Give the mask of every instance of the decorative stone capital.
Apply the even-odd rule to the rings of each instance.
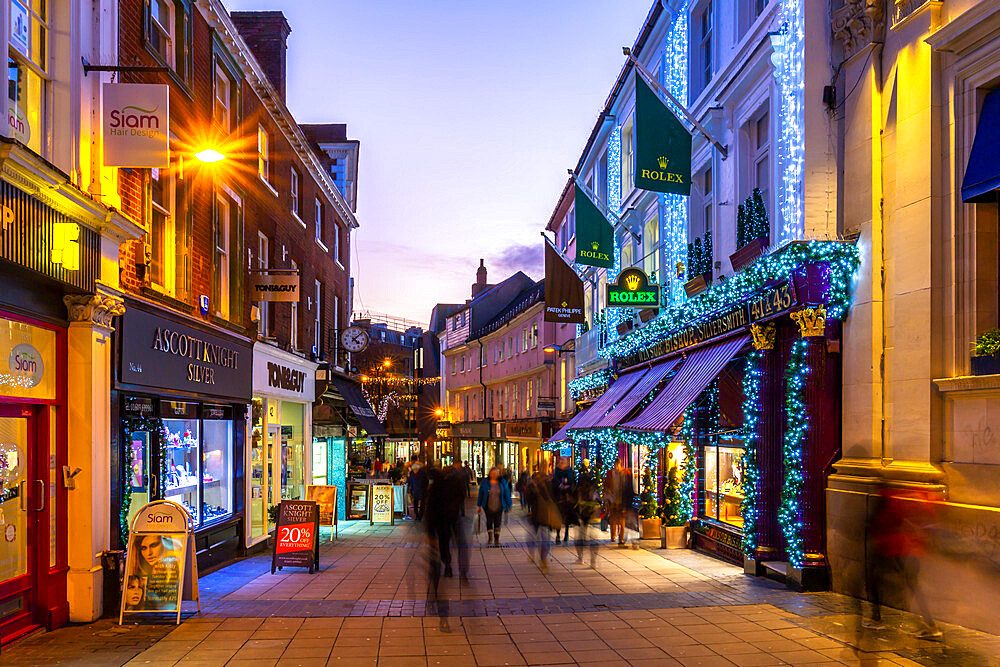
[[[825,335],[826,315],[825,307],[821,306],[813,308],[805,308],[790,314],[791,319],[797,323],[802,337],[817,337]]]
[[[870,43],[882,40],[885,21],[884,4],[885,0],[844,0],[844,5],[832,13],[832,28],[834,37],[842,42],[846,57],[850,58]]]
[[[753,345],[755,350],[773,350],[775,346],[776,334],[776,328],[774,323],[765,323],[763,324],[755,323],[750,326]]]
[[[125,310],[124,301],[119,297],[102,294],[71,294],[63,297],[71,322],[85,322],[114,331],[113,321],[115,317],[124,314]]]

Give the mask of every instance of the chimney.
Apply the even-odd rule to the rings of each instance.
[[[477,270],[476,277],[476,282],[472,287],[472,297],[474,298],[488,287],[487,280],[487,270],[484,264],[484,260],[480,258],[480,265]]]
[[[250,48],[283,102],[286,98],[286,45],[287,37],[291,30],[287,21],[281,11],[235,11],[230,13],[230,17],[242,37]]]

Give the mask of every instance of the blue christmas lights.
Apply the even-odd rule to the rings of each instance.
[[[608,386],[614,376],[613,370],[607,369],[603,369],[590,374],[576,378],[568,383],[568,387],[574,400],[577,400],[583,392],[593,389],[603,388]]]
[[[780,134],[777,153],[779,169],[778,205],[782,218],[778,242],[805,238],[803,189],[805,142],[804,111],[804,66],[805,56],[804,33],[804,2],[800,0],[781,0],[781,16],[783,23],[780,36],[776,40],[774,73],[780,98]]]
[[[800,503],[805,478],[802,452],[809,421],[805,399],[805,379],[809,369],[806,361],[807,341],[798,339],[792,346],[785,374],[786,384],[785,410],[786,414],[786,429],[783,441],[784,480],[778,511],[778,520],[785,538],[787,555],[790,563],[796,567],[801,567],[804,561],[803,544],[803,526]]]
[[[666,255],[661,280],[664,304],[668,307],[686,300],[683,277],[677,277],[676,270],[677,263],[686,263],[689,197],[675,194],[661,194],[659,198],[662,208],[660,239],[666,242]],[[663,84],[677,100],[688,102],[689,62],[688,1],[686,0],[677,7],[674,21],[665,41],[662,72]],[[683,112],[669,102],[668,107],[679,117],[683,117]]]
[[[747,355],[743,384],[744,392],[743,415],[743,427],[745,451],[743,462],[742,490],[743,496],[741,511],[743,518],[743,552],[749,557],[753,557],[757,546],[758,504],[760,477],[758,464],[759,424],[762,406],[760,397],[763,353],[756,350]]]

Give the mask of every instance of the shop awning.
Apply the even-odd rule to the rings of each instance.
[[[680,358],[674,358],[649,369],[644,372],[640,381],[636,383],[628,393],[605,415],[594,423],[595,428],[606,428],[618,426],[641,402],[680,362]]]
[[[388,435],[387,431],[375,416],[374,412],[368,401],[363,394],[360,385],[352,381],[336,376],[330,376],[331,386],[336,389],[357,419],[359,424],[369,436],[375,437]]]
[[[982,202],[995,202],[997,197],[996,192],[1000,187],[1000,160],[997,156],[1000,152],[1000,89],[993,91],[986,96],[983,105],[962,186],[962,201],[967,203]]]
[[[588,410],[585,417],[579,420],[573,428],[591,428],[625,396],[642,378],[646,372],[646,369],[639,369],[621,375],[597,400]]]
[[[634,419],[621,425],[624,428],[646,431],[664,431],[670,427],[685,410],[736,355],[750,338],[747,336],[741,336],[696,351],[689,355],[675,376],[657,397]]]
[[[561,428],[546,441],[548,443],[554,443],[563,441],[567,439],[569,429],[574,428],[578,428],[577,424],[584,418],[592,408],[592,406],[589,408],[584,408],[570,419],[568,423]]]

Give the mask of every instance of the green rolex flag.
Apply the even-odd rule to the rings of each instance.
[[[636,74],[636,140],[635,187],[651,191],[690,195],[692,139],[686,128],[673,113],[657,96],[640,75]]]
[[[613,235],[613,227],[604,215],[577,184],[575,187],[576,249],[576,264],[607,268],[612,268],[614,247]]]

